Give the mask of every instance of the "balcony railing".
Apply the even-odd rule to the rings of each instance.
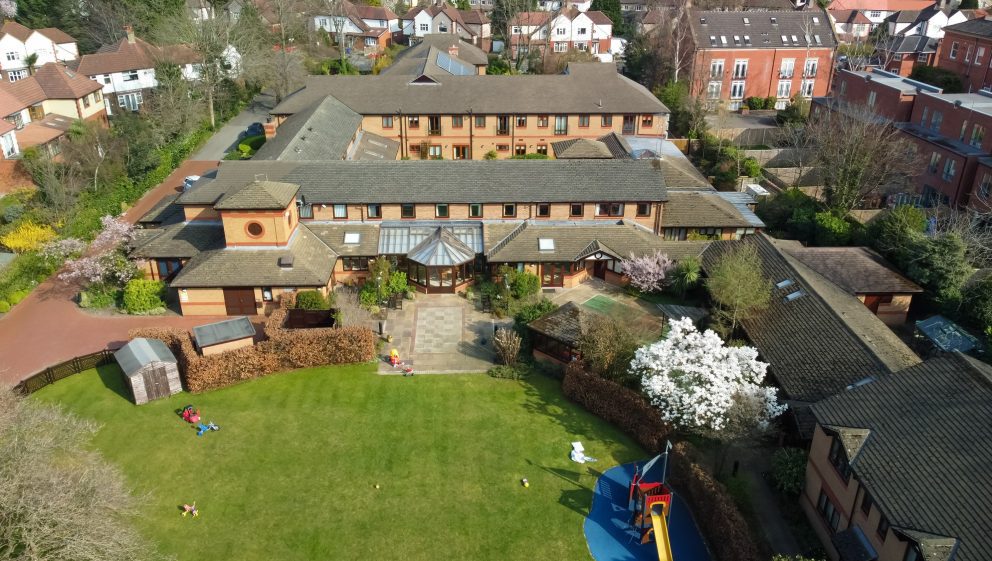
[[[497,127],[496,132],[497,135],[503,136],[507,136],[511,133],[509,133],[509,128],[507,127]]]
[[[817,74],[817,69],[815,68],[811,68],[813,69],[808,69],[803,72],[803,77],[806,78],[815,78]]]
[[[428,135],[433,136],[440,136],[441,134],[441,130],[438,126],[438,128],[429,128],[428,131]]]
[[[780,71],[780,78],[783,79],[789,79],[793,78],[794,72],[792,71]]]
[[[739,72],[735,71],[733,75],[733,79],[737,80],[746,79],[747,75],[747,71],[745,70],[741,72]]]
[[[554,134],[559,136],[566,135],[567,133],[567,127],[561,127],[563,128],[555,127],[554,132]]]

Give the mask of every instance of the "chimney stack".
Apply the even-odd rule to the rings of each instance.
[[[449,47],[447,53],[452,57],[457,57],[459,49],[458,44],[456,39],[456,42],[450,46]]]
[[[270,140],[276,136],[277,123],[273,120],[267,120],[263,125],[264,133],[266,140]]]
[[[131,25],[125,25],[124,28],[127,38],[128,43],[135,44],[135,36],[133,28]]]

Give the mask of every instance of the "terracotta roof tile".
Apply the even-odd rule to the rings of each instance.
[[[18,144],[22,151],[27,148],[46,144],[64,135],[68,130],[75,119],[57,114],[50,114],[41,120],[29,123],[22,129],[16,133]]]
[[[78,99],[102,88],[100,84],[79,73],[73,72],[55,63],[47,63],[36,70],[33,76],[18,82],[25,82],[33,79],[39,84],[47,99]]]
[[[65,32],[57,28],[43,28],[36,31],[51,40],[56,44],[73,43],[77,40]]]
[[[13,36],[23,42],[27,40],[34,31],[23,25],[13,21],[9,21],[4,23],[2,27],[0,27],[0,34],[8,34]]]
[[[81,56],[78,72],[87,76],[91,76],[133,70],[154,68],[158,62],[165,61],[173,62],[177,64],[188,64],[198,60],[196,54],[188,47],[180,45],[157,47],[137,37],[133,43],[124,38],[116,44],[103,46],[96,53]]]

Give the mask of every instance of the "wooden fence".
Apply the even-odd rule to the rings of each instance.
[[[30,377],[23,380],[14,387],[15,391],[28,395],[44,387],[83,371],[113,363],[114,359],[113,351],[105,349],[91,354],[75,357],[69,360],[47,368]]]

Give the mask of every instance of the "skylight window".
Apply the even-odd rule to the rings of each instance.
[[[700,20],[701,25],[706,25],[707,23],[706,19],[705,17],[701,17]]]
[[[818,35],[814,35],[814,40],[817,45],[822,45],[822,43],[820,35],[816,34]]]
[[[711,46],[715,46],[717,45],[717,41],[716,36],[710,36],[710,40]]]
[[[555,246],[554,239],[550,238],[539,238],[538,241],[539,247],[539,251],[546,251],[550,252],[555,250]]]
[[[794,43],[798,43],[799,41],[797,36],[795,35],[791,35],[792,42]]]
[[[748,17],[744,17],[743,20],[744,25],[750,25],[750,21]]]
[[[799,298],[805,294],[801,289],[791,293],[785,296],[784,301],[787,302],[791,302]]]
[[[776,287],[780,289],[790,286],[795,282],[791,279],[785,279],[780,282],[776,284]]]
[[[721,42],[721,43],[723,46],[727,46],[728,42],[726,36],[720,36]]]
[[[741,40],[740,36],[735,35],[733,38],[735,46],[740,46],[741,44]]]
[[[788,44],[788,37],[785,35],[781,35],[782,42],[785,44]]]
[[[356,244],[360,243],[360,233],[356,232],[346,232],[344,238],[344,244]]]
[[[770,21],[772,25],[777,25],[777,18],[775,17],[770,17]]]
[[[743,37],[745,46],[751,46],[752,44],[750,36],[746,35],[744,36]]]
[[[815,25],[819,25],[820,22],[819,17],[815,16],[812,19],[813,24]]]

